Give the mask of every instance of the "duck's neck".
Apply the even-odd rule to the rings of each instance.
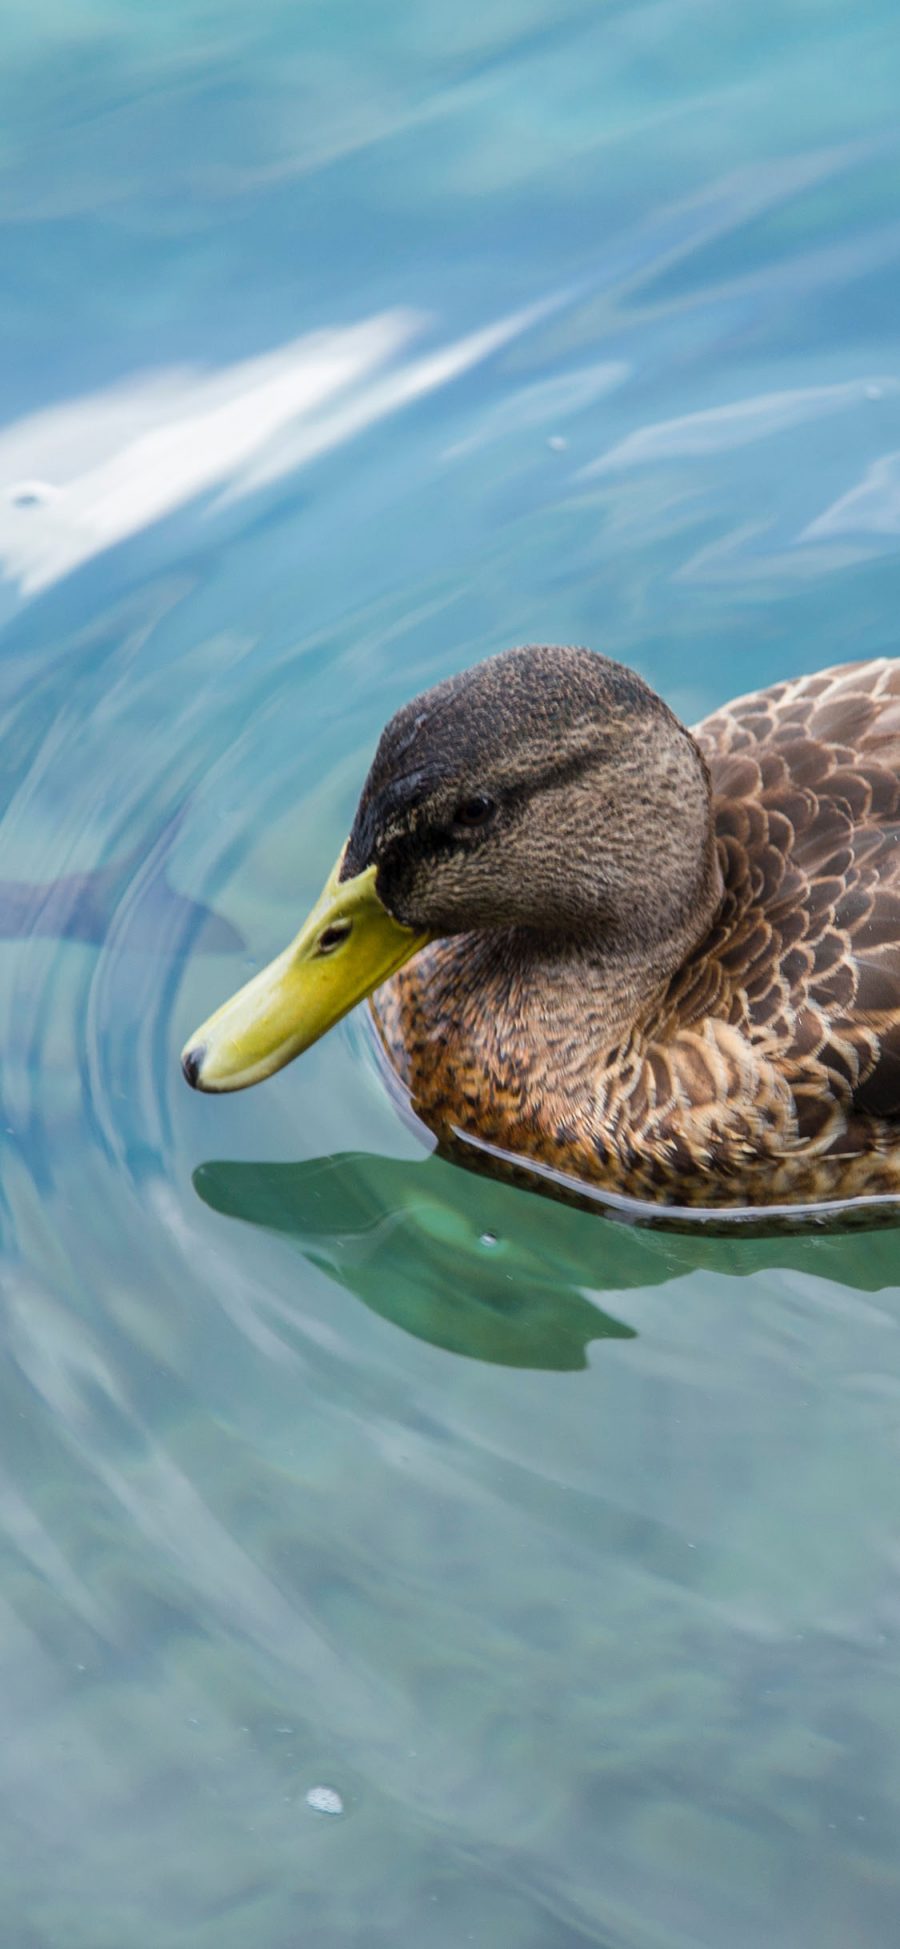
[[[529,1149],[529,1130],[571,1128],[594,1137],[598,1078],[626,1044],[651,1038],[673,976],[708,932],[722,892],[717,875],[688,922],[663,942],[645,944],[640,953],[597,939],[566,946],[525,930],[456,936],[424,949],[375,999],[375,1012],[388,1050],[426,1121],[434,1128],[469,1127],[488,1137],[494,1127],[518,1148]]]
[[[426,1012],[459,1030],[473,1029],[481,1046],[491,1025],[506,1038],[512,1031],[521,1047],[551,1046],[562,1051],[569,1039],[594,1063],[656,1014],[674,975],[708,932],[719,897],[675,937],[638,952],[596,940],[570,945],[548,942],[524,930],[461,937],[438,943],[421,960],[418,979]]]

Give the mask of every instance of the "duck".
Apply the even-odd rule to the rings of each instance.
[[[367,997],[384,1055],[415,1110],[446,1152],[492,1158],[663,1205],[757,1205],[900,1196],[900,662],[883,657],[785,680],[730,702],[689,730],[637,672],[588,648],[532,645],[506,650],[438,683],[400,708],[382,732],[344,849],[297,939],[191,1035],[181,1057],[187,1082],[207,1093],[253,1086],[298,1055]]]

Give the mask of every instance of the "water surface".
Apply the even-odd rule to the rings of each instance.
[[[192,1097],[176,1067],[184,1034],[292,932],[338,851],[381,723],[415,689],[515,640],[584,641],[634,664],[689,721],[741,689],[848,658],[895,652],[900,518],[900,157],[896,12],[883,0],[720,9],[707,0],[288,8],[272,0],[30,10],[14,0],[5,30],[0,335],[2,1250],[0,1909],[9,1949],[398,1949],[758,1949],[892,1949],[897,1937],[900,1791],[900,1253],[890,1232],[739,1241],[628,1229],[473,1177],[427,1154],[387,1094],[356,1018],[262,1090],[221,1100]],[[319,1813],[306,1794],[325,1786],[344,1811]]]

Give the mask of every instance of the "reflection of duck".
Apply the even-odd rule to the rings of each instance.
[[[690,734],[635,674],[581,649],[512,650],[440,685],[401,710],[384,731],[343,856],[298,941],[199,1030],[184,1058],[189,1080],[208,1090],[244,1087],[289,1061],[362,997],[387,980],[375,1006],[384,1041],[422,1116],[446,1143],[466,1131],[495,1146],[629,1192],[679,1202],[754,1203],[900,1192],[900,664],[876,661],[782,684],[731,705]]]
[[[293,1239],[308,1259],[379,1314],[428,1343],[495,1364],[570,1371],[586,1366],[586,1347],[594,1340],[633,1337],[633,1330],[605,1311],[608,1294],[656,1286],[701,1268],[731,1278],[775,1268],[792,1268],[873,1292],[896,1281],[896,1233],[786,1236],[714,1236],[695,1222],[691,1233],[588,1221],[582,1212],[529,1197],[504,1184],[472,1178],[435,1154],[410,1162],[355,1152],[290,1164],[211,1162],[198,1167],[193,1180],[198,1194],[212,1209]]]
[[[472,1181],[436,1155],[409,1164],[360,1152],[290,1164],[211,1162],[195,1171],[194,1186],[205,1203],[225,1214],[295,1239],[306,1257],[379,1314],[429,1343],[495,1364],[548,1369],[583,1368],[587,1343],[597,1338],[633,1337],[632,1330],[606,1315],[582,1288],[596,1284],[584,1246],[584,1220],[563,1206],[542,1207],[496,1183]],[[585,1227],[596,1246],[596,1228]]]

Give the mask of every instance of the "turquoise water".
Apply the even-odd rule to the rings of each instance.
[[[757,681],[895,649],[900,523],[900,58],[889,0],[787,0],[740,11],[701,0],[320,6],[7,0],[0,93],[0,546],[2,1221],[0,1912],[8,1949],[460,1949],[894,1948],[900,1897],[900,1247],[894,1234],[708,1240],[629,1229],[471,1177],[427,1154],[388,1096],[358,1017],[260,1091],[215,1101],[185,1090],[176,1055],[187,1031],[293,931],[338,849],[381,722],[421,685],[515,640],[582,640],[636,665],[689,720]],[[318,1786],[341,1797],[335,1816],[306,1801]]]

